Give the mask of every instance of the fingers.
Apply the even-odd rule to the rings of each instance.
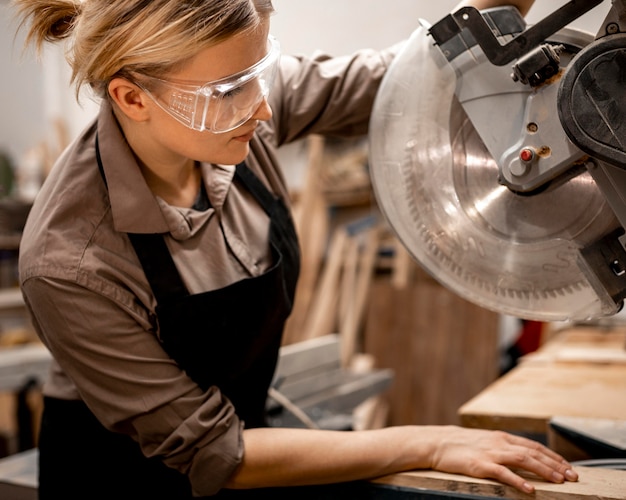
[[[535,491],[535,487],[525,479],[514,472],[506,466],[494,464],[492,471],[484,477],[496,480],[502,483],[513,487],[523,492],[531,494]]]
[[[566,481],[578,481],[578,474],[572,469],[571,465],[558,454],[537,442],[511,435],[509,439],[510,447],[502,449],[491,471],[492,478],[516,488],[527,493],[532,493],[535,489],[528,481],[510,469],[519,469],[530,472],[548,481],[555,483],[562,483]]]
[[[578,481],[578,475],[564,458],[552,450],[535,441],[517,436],[510,435],[512,443],[520,446],[519,451],[520,455],[514,458],[510,466],[517,466],[532,472],[549,481],[559,483],[566,481]]]
[[[532,493],[535,488],[516,471],[527,471],[547,481],[558,483],[577,480],[578,476],[571,466],[563,457],[536,441],[501,431],[472,430],[455,428],[447,428],[445,443],[434,457],[431,465],[436,469],[448,472],[464,473],[476,477],[494,479],[526,493]]]

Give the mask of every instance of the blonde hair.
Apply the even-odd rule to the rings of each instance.
[[[30,23],[25,45],[34,44],[39,54],[44,43],[66,40],[66,57],[72,69],[72,81],[76,86],[77,97],[82,86],[87,83],[99,96],[105,96],[108,83],[113,77],[135,72],[155,76],[164,75],[183,64],[201,50],[238,33],[253,30],[274,11],[270,0],[41,0],[13,0],[20,19],[19,29]]]

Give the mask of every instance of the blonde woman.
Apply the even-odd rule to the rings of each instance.
[[[430,468],[495,479],[530,493],[533,488],[512,469],[526,469],[554,483],[578,478],[564,459],[537,443],[504,433],[435,426],[410,426],[360,432],[267,428],[264,423],[265,396],[274,370],[283,324],[291,309],[299,266],[299,247],[288,209],[287,192],[275,155],[278,146],[312,133],[352,135],[365,133],[374,94],[394,51],[363,51],[349,57],[308,59],[283,56],[270,31],[271,0],[16,0],[19,16],[34,45],[65,39],[77,90],[86,84],[102,99],[99,116],[62,155],[47,179],[33,207],[21,241],[20,283],[37,332],[55,359],[45,390],[45,405],[40,434],[40,498],[186,498],[207,496],[259,498],[258,488],[272,488],[272,498],[315,497],[318,485],[362,479],[411,469]],[[532,1],[520,0],[517,6],[525,12]],[[481,8],[499,3],[486,1],[473,4]]]

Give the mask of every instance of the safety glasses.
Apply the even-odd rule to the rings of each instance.
[[[263,100],[267,98],[274,82],[280,57],[280,47],[278,41],[271,35],[268,39],[268,54],[254,65],[242,71],[219,80],[208,82],[200,86],[175,83],[158,78],[141,75],[135,82],[155,103],[174,118],[186,126],[197,131],[209,131],[213,133],[224,133],[235,129],[248,121],[258,108]]]

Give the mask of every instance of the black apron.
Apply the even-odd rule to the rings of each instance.
[[[161,235],[155,234],[139,234],[129,235],[157,300],[156,311],[163,348],[198,385],[205,389],[215,384],[233,402],[236,412],[247,428],[265,426],[264,414],[267,391],[273,376],[281,340],[284,323],[292,308],[299,268],[299,250],[296,233],[289,213],[282,200],[274,197],[244,163],[237,166],[235,181],[244,184],[270,217],[270,243],[274,262],[271,268],[261,276],[245,279],[219,290],[190,295],[182,281]],[[155,460],[143,456],[137,443],[127,436],[113,433],[105,429],[82,402],[57,400],[46,398],[39,441],[40,459],[39,483],[40,499],[107,498],[147,498],[181,499],[192,498],[187,477]],[[246,492],[224,491],[217,496],[227,498],[259,498],[252,489]],[[102,172],[101,161],[98,153],[98,162]]]

